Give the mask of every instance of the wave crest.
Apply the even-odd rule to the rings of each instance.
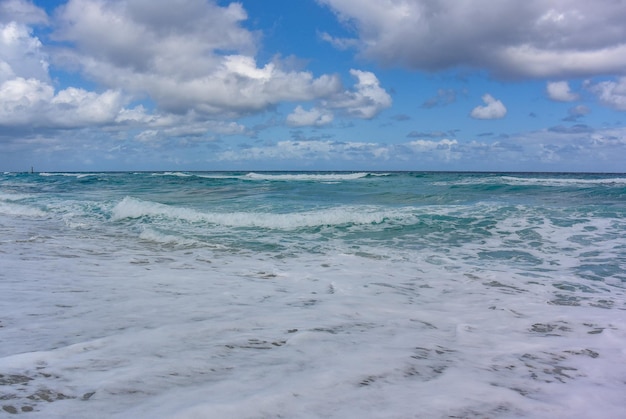
[[[406,218],[406,211],[398,210],[382,210],[377,207],[364,207],[344,206],[310,211],[286,213],[256,212],[234,212],[230,213],[214,212],[203,212],[188,208],[182,208],[134,198],[126,197],[112,209],[112,221],[118,221],[150,217],[159,219],[181,221],[189,223],[205,223],[234,228],[256,228],[288,230],[329,226],[342,226],[376,224],[380,224],[390,219],[400,220]]]
[[[346,173],[293,173],[289,174],[285,173],[278,174],[260,173],[251,172],[245,175],[245,179],[262,180],[295,181],[340,181],[360,179],[370,176],[371,174],[366,172]]]
[[[592,179],[570,178],[557,178],[553,177],[549,178],[530,178],[510,176],[503,176],[502,180],[507,183],[514,185],[543,186],[576,186],[587,185],[591,186],[600,185],[606,185],[610,186],[617,185],[626,185],[626,178],[616,177],[618,178],[600,178]]]
[[[14,216],[37,217],[43,217],[47,215],[45,212],[39,209],[23,205],[12,203],[8,203],[0,202],[0,214]]]

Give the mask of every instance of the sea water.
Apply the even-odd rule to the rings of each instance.
[[[433,173],[3,173],[0,182],[0,415],[51,418],[276,418],[518,418],[620,418],[626,415],[626,175]]]

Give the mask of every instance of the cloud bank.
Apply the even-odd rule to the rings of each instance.
[[[626,9],[622,1],[600,0],[590,2],[586,0],[459,0],[317,0],[329,7],[346,26],[354,29],[355,38],[342,38],[326,33],[322,37],[335,45],[346,47],[354,46],[362,56],[388,66],[397,66],[419,70],[434,71],[457,67],[484,68],[501,78],[526,78],[588,76],[626,73]]]
[[[256,58],[259,35],[243,26],[248,15],[239,2],[222,6],[211,0],[177,0],[173,2],[156,2],[145,0],[69,0],[56,9],[50,20],[43,10],[24,0],[8,0],[0,5],[0,124],[11,127],[30,126],[61,129],[100,126],[145,128],[151,132],[180,124],[191,126],[177,131],[195,133],[202,127],[210,128],[221,125],[200,123],[209,120],[235,119],[268,111],[287,101],[300,104],[286,122],[293,126],[322,126],[330,123],[338,111],[343,117],[369,119],[391,105],[391,99],[373,73],[354,69],[349,72],[356,80],[354,87],[345,87],[337,74],[313,75],[310,71],[292,70],[279,59],[259,64]],[[92,91],[82,87],[57,88],[49,73],[51,66],[80,75],[99,88]],[[29,25],[48,25],[54,47],[45,48]],[[312,102],[315,106],[307,112],[301,105]],[[147,134],[140,138],[152,138]]]
[[[595,160],[597,168],[623,170],[625,130],[617,128],[626,105],[626,11],[622,1],[542,0],[316,0],[324,9],[324,29],[343,34],[312,32],[311,39],[328,41],[300,48],[299,39],[264,48],[262,42],[271,36],[275,19],[309,19],[298,14],[304,7],[287,16],[275,3],[267,3],[268,15],[249,17],[243,3],[213,0],[174,0],[166,3],[149,0],[58,0],[59,7],[40,8],[28,0],[0,0],[0,165],[13,168],[34,156],[59,168],[89,169],[88,161],[116,169],[133,167],[145,157],[147,169],[195,163],[200,170],[217,163],[239,167],[257,163],[273,169],[294,159],[292,168],[299,169],[304,162],[335,162],[340,170],[344,162],[402,168],[446,167],[483,169],[483,162],[515,162],[533,167],[536,162],[545,162],[544,170],[557,162]],[[304,56],[281,58],[279,50],[287,45]],[[508,121],[485,131],[483,121],[507,117]],[[540,86],[537,95],[517,94],[526,86]],[[383,122],[373,120],[393,105],[397,106]],[[540,96],[562,104],[536,105]],[[497,89],[496,97],[486,93],[481,100],[473,95]],[[495,77],[506,82],[492,88]],[[512,84],[506,79],[529,79]],[[335,52],[340,60],[327,59]],[[529,125],[528,114],[537,116]],[[611,109],[598,110],[598,103]]]

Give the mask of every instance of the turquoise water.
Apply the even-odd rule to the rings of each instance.
[[[142,172],[138,173],[5,173],[0,176],[0,290],[5,304],[0,318],[0,397],[4,407],[45,417],[84,416],[95,408],[103,416],[192,417],[209,413],[222,417],[450,417],[556,417],[611,417],[624,409],[626,315],[626,175],[576,174],[279,172]],[[581,401],[588,397],[605,407],[600,414]]]

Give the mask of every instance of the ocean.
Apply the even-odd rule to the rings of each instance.
[[[626,175],[610,174],[355,172],[142,172],[134,173],[0,173],[0,415],[49,418],[619,418],[626,413]]]

